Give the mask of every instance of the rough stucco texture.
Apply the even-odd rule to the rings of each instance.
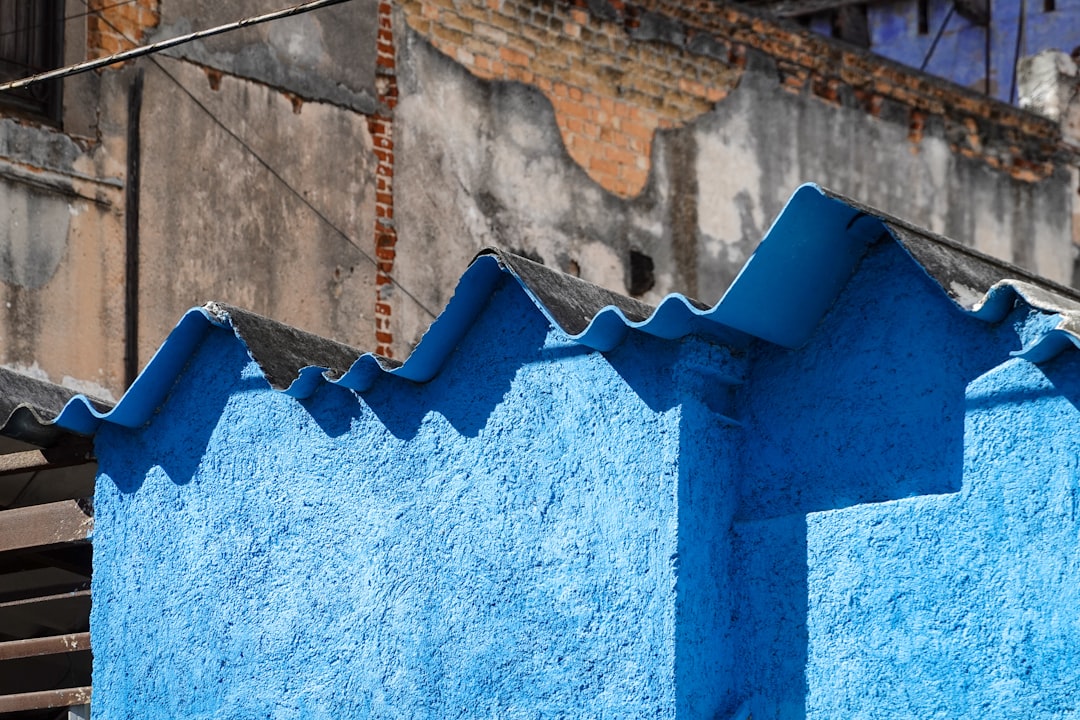
[[[295,717],[726,718],[745,702],[756,720],[851,717],[1060,718],[1072,714],[1080,666],[1075,437],[1080,360],[1072,352],[1040,368],[1008,355],[1057,321],[1020,305],[994,326],[960,313],[899,247],[886,241],[871,250],[808,346],[792,352],[758,343],[739,356],[696,339],[668,342],[633,335],[615,351],[600,355],[565,341],[512,283],[500,289],[440,376],[422,387],[385,378],[361,397],[328,386],[303,403],[272,392],[231,334],[213,329],[160,414],[142,431],[100,432],[93,609],[95,712],[99,717]]]
[[[815,717],[896,717],[887,709],[900,708],[917,717],[1065,718],[1075,715],[1080,674],[1080,608],[1077,505],[1078,477],[1075,451],[1080,367],[1074,354],[1041,369],[1016,359],[968,385],[964,433],[971,440],[963,455],[963,486],[957,494],[921,497],[809,515],[807,525],[812,612],[810,617],[809,714]]]
[[[94,577],[95,718],[164,716],[197,718],[676,717],[676,676],[715,689],[720,653],[714,631],[686,625],[701,613],[710,626],[728,615],[713,579],[719,559],[706,550],[688,553],[689,577],[679,579],[679,522],[714,532],[729,525],[719,491],[729,485],[722,465],[728,425],[710,430],[709,484],[702,479],[706,462],[679,463],[680,424],[716,416],[704,402],[678,403],[686,384],[671,383],[674,370],[644,372],[639,357],[716,369],[738,361],[697,341],[680,344],[633,340],[607,357],[572,344],[550,328],[516,285],[495,294],[491,312],[475,326],[436,382],[418,386],[386,378],[362,397],[328,386],[304,403],[271,391],[230,333],[213,329],[162,412],[139,433],[108,428],[99,434]],[[711,717],[708,706],[687,715],[687,701],[679,699],[680,717]]]
[[[738,413],[748,429],[739,474],[744,479],[733,533],[737,654],[744,662],[735,681],[737,695],[750,701],[755,719],[860,717],[1065,718],[1078,673],[1075,574],[1080,558],[1074,539],[1080,526],[1068,515],[1076,485],[1075,460],[1068,455],[1075,424],[1075,381],[1062,387],[1029,363],[1007,359],[1025,329],[1048,320],[1021,307],[996,327],[962,316],[894,244],[889,243],[870,254],[809,345],[796,352],[767,349],[755,358]]]

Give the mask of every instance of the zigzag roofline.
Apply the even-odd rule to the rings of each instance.
[[[518,282],[540,311],[575,342],[603,352],[616,347],[631,329],[669,340],[700,333],[737,346],[754,337],[794,349],[805,343],[836,300],[871,244],[894,239],[959,308],[987,322],[998,322],[1019,299],[1035,309],[1061,317],[1059,324],[1018,354],[1038,363],[1068,347],[1080,346],[1080,294],[811,184],[798,188],[721,300],[711,307],[679,294],[667,295],[656,308],[495,248],[481,251],[466,270],[445,310],[436,318],[412,354],[402,364],[334,342],[237,308],[215,303],[188,311],[115,408],[101,408],[83,396],[72,397],[55,418],[38,420],[79,434],[93,434],[103,421],[134,428],[143,425],[164,400],[210,327],[230,328],[262,370],[271,388],[299,398],[308,397],[323,381],[362,393],[383,373],[422,383],[432,379],[484,308],[499,282],[508,275]]]

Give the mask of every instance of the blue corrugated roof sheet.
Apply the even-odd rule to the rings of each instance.
[[[578,343],[603,352],[616,347],[631,330],[669,339],[700,333],[737,346],[754,337],[794,349],[807,341],[839,295],[869,246],[882,241],[897,241],[959,307],[986,321],[999,321],[1020,299],[1035,308],[1060,316],[1059,325],[1019,354],[1038,362],[1080,342],[1080,297],[1074,292],[810,184],[796,191],[720,302],[710,307],[677,293],[668,296],[655,308],[505,252],[490,249],[479,254],[462,277],[450,302],[403,364],[307,334],[236,308],[215,304],[189,310],[114,409],[97,407],[81,396],[69,401],[53,422],[64,430],[91,435],[103,421],[135,428],[145,423],[164,399],[210,326],[231,328],[262,368],[271,386],[294,397],[307,397],[323,382],[362,392],[384,373],[421,383],[433,378],[484,307],[500,280],[508,275],[517,280],[543,313]]]

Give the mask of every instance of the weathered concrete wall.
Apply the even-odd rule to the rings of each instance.
[[[619,292],[631,292],[652,301],[678,289],[710,303],[718,299],[796,185],[813,180],[1067,284],[1073,280],[1072,185],[1069,162],[1051,161],[1041,135],[1055,130],[1005,107],[1005,121],[978,114],[981,102],[925,80],[910,83],[900,73],[884,77],[851,51],[837,51],[831,70],[806,45],[825,42],[791,33],[762,45],[760,25],[725,11],[694,18],[640,14],[632,22],[552,3],[526,9],[510,2],[491,9],[435,1],[404,4],[397,32],[401,101],[398,107],[397,216],[400,238],[395,276],[431,309],[444,304],[457,268],[484,244],[505,245]],[[398,297],[394,322],[396,348],[404,355],[430,319],[410,299]],[[614,62],[576,65],[564,55],[571,44],[615,52]],[[699,61],[692,85],[652,82],[691,57]],[[646,115],[622,118],[608,97],[613,82]],[[621,167],[646,169],[642,179],[628,185]],[[618,138],[641,125],[642,140],[626,146]],[[452,263],[427,263],[435,248]],[[874,71],[873,87],[863,87],[859,74]],[[545,54],[545,42],[563,55]],[[517,37],[506,51],[498,42]]]
[[[321,101],[369,114],[377,109],[375,78],[377,19],[377,0],[354,0],[346,4],[269,23],[183,45],[171,50],[170,54],[229,74],[241,76],[295,94],[299,99]],[[161,23],[150,39],[161,39],[283,9],[282,5],[271,0],[236,0],[226,3],[209,0],[162,0],[161,5]]]
[[[16,332],[5,362],[38,367],[54,380],[80,376],[117,393],[123,384],[124,251],[127,102],[135,71],[142,70],[146,84],[141,125],[139,358],[141,365],[185,307],[218,296],[345,342],[403,358],[448,298],[460,270],[483,244],[503,244],[607,287],[653,301],[674,290],[712,301],[718,298],[793,188],[805,180],[820,182],[1060,281],[1073,282],[1077,163],[1054,124],[796,29],[772,24],[727,5],[655,0],[627,3],[577,0],[360,1],[177,48],[170,57],[144,60],[67,81],[62,132],[77,153],[61,163],[61,175],[90,183],[95,210],[73,215],[66,235],[103,243],[79,252],[108,260],[90,312],[87,287],[95,276],[58,262],[52,295],[44,326],[80,329],[71,346],[109,345],[108,355],[71,350],[59,361],[56,351]],[[278,7],[267,0],[225,4],[193,0],[144,0],[114,7],[95,0],[101,14],[68,21],[70,61]],[[21,149],[1,158],[34,174],[57,169]],[[12,222],[12,247],[62,248],[59,239],[42,245]],[[56,130],[39,123],[30,146],[52,147]],[[322,213],[349,236],[337,237],[315,214]],[[27,191],[18,190],[7,204],[23,208]],[[310,208],[274,176],[275,172],[311,203]],[[184,89],[164,75],[153,62],[170,69]],[[59,220],[58,203],[40,217]],[[274,169],[261,167],[244,142]]]
[[[141,204],[137,226],[139,293],[135,309],[139,344],[136,366],[142,366],[185,308],[213,299],[229,300],[353,345],[375,347],[375,153],[369,124],[378,110],[375,78],[377,20],[372,3],[357,2],[186,47],[183,61],[160,56],[65,80],[60,125],[38,117],[0,117],[0,290],[4,296],[0,362],[107,397],[119,395],[126,383],[125,348],[129,312],[124,295],[134,266],[124,247],[128,225],[129,100],[138,72],[144,76],[139,135],[141,181],[134,190]],[[180,0],[115,3],[70,1],[66,10],[65,63],[76,63],[180,32],[279,8],[266,2],[220,4]]]
[[[0,315],[0,360],[4,365],[106,397],[122,388],[123,344],[114,341],[122,337],[123,299],[123,167],[114,161],[115,144],[72,135],[12,119],[0,118],[0,294],[4,295]],[[119,101],[120,113],[104,111],[94,121],[102,126],[112,126],[122,115],[124,97],[103,86],[101,95]]]
[[[0,109],[0,296],[0,364],[106,397],[122,390],[123,256],[123,216],[124,144],[116,131],[123,128],[125,96],[118,86],[93,75],[66,79],[63,89],[63,128],[8,108]],[[78,0],[66,3],[64,62],[72,63],[84,60],[88,51],[85,6]]]
[[[374,160],[366,116],[328,103],[306,102],[295,106],[287,95],[265,85],[228,75],[218,76],[187,62],[161,58],[160,63],[175,81],[155,66],[146,70],[143,113],[140,236],[143,293],[140,304],[140,357],[148,359],[172,324],[188,308],[215,299],[235,304],[358,347],[374,347],[374,273],[371,234],[374,223]],[[305,201],[322,213],[325,221]]]
[[[405,61],[398,61],[402,97],[397,110],[396,214],[399,236],[396,279],[417,293],[427,307],[437,309],[444,305],[460,271],[480,248],[490,244],[506,247],[621,293],[628,289],[627,261],[631,248],[653,257],[660,269],[655,295],[685,288],[693,270],[677,277],[670,217],[670,186],[654,183],[636,200],[624,200],[602,188],[565,152],[551,106],[539,91],[518,83],[486,83],[472,78],[459,66],[445,59],[416,37],[411,35]],[[414,344],[430,320],[406,298],[395,298],[395,338],[402,349]]]
[[[1073,282],[1073,163],[1053,124],[815,38],[724,9],[692,16],[677,3],[648,3],[656,9],[591,14],[568,3],[484,5],[427,0],[403,4],[397,27],[399,84],[396,213],[399,236],[395,277],[433,310],[445,304],[458,269],[484,244],[506,246],[600,285],[654,302],[676,290],[710,303],[718,300],[796,186],[814,181],[1061,282]],[[409,298],[396,296],[393,334],[398,356],[413,346],[431,318]],[[593,61],[575,64],[572,47],[599,49]],[[687,62],[697,63],[693,73],[679,75]],[[637,114],[621,113],[619,103],[629,103]]]
[[[731,616],[714,574],[725,566],[711,539],[729,523],[732,480],[725,471],[735,428],[722,426],[699,392],[716,374],[738,377],[742,362],[695,339],[679,344],[635,337],[607,355],[583,349],[552,328],[516,283],[507,280],[433,383],[418,385],[386,376],[360,395],[328,385],[303,402],[271,390],[230,331],[212,328],[162,410],[140,431],[103,428],[96,441],[100,473],[95,499],[94,655],[95,715],[113,718],[163,714],[193,718],[470,717],[529,717],[712,718],[722,699],[720,668],[732,660],[715,626]],[[683,463],[684,427],[703,429]],[[671,374],[652,371],[653,361],[672,368]],[[702,534],[680,538],[684,526]]]
[[[904,116],[890,119],[872,116],[859,109],[829,104],[806,94],[793,95],[777,87],[772,65],[766,64],[759,73],[749,69],[737,91],[693,126],[698,196],[699,293],[705,301],[716,301],[790,195],[789,188],[810,180],[1064,284],[1073,282],[1075,249],[1072,243],[1071,211],[1074,191],[1067,165],[1042,180],[1022,180],[992,170],[980,159],[954,152],[943,124],[933,123],[916,131]]]
[[[358,347],[375,348],[375,154],[369,123],[378,108],[375,80],[377,17],[375,2],[356,2],[180,46],[173,52],[185,62],[161,58],[147,69],[142,128],[142,204],[139,227],[144,291],[140,305],[140,357],[144,362],[185,308],[218,298]],[[263,0],[235,3],[169,0],[160,4],[160,23],[150,40],[280,9],[279,5]]]

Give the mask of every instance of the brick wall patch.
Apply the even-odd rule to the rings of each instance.
[[[855,107],[876,117],[886,108],[908,114],[912,152],[919,152],[925,125],[941,126],[954,153],[981,161],[1022,181],[1037,181],[1050,175],[1061,161],[1075,162],[1076,153],[1065,150],[1059,127],[1049,121],[885,59],[714,0],[458,0],[401,0],[407,24],[436,47],[481,79],[524,82],[539,89],[550,99],[567,151],[602,187],[625,198],[639,193],[648,177],[652,139],[656,130],[681,126],[711,109],[738,84],[749,52],[772,59],[780,88],[827,103]]]
[[[388,358],[393,357],[392,308],[390,297],[397,239],[394,217],[393,177],[394,165],[393,113],[397,103],[398,93],[395,71],[395,55],[392,20],[392,6],[390,0],[381,0],[378,9],[377,63],[376,85],[380,110],[368,117],[368,128],[372,137],[376,159],[376,194],[374,239],[376,260],[376,299],[374,311],[376,330],[376,353]]]
[[[129,3],[117,3],[112,0],[89,0],[88,7],[91,12],[87,18],[87,37],[88,55],[92,58],[103,57],[130,49],[143,41],[147,30],[155,27],[160,23],[159,0],[139,0]]]
[[[524,82],[537,88],[551,101],[560,132],[569,154],[602,187],[623,198],[640,193],[649,175],[652,139],[656,130],[678,127],[707,112],[737,85],[744,65],[738,52],[713,38],[706,53],[694,54],[665,42],[632,37],[633,24],[624,18],[602,19],[590,14],[585,8],[569,1],[469,0],[405,0],[401,3],[409,26],[480,79]]]

